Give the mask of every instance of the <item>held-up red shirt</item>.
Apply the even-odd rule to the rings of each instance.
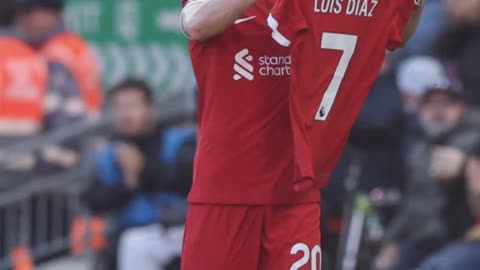
[[[268,19],[268,24],[273,31],[272,36],[279,44],[291,48],[292,60],[292,79],[290,101],[291,120],[293,128],[296,161],[300,172],[299,179],[314,179],[317,187],[322,187],[333,170],[342,152],[353,123],[357,117],[374,81],[377,77],[383,62],[386,50],[393,50],[401,45],[402,33],[415,7],[414,0],[277,0]]]

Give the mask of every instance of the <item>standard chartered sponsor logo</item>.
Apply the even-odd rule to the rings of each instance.
[[[251,63],[253,60],[253,56],[249,54],[249,50],[247,49],[243,49],[235,55],[234,71],[236,72],[233,78],[238,81],[239,80],[243,78],[247,79],[247,80],[251,81],[255,78],[254,77],[253,73],[254,69],[253,65]]]
[[[259,63],[260,67],[259,71],[260,75],[265,76],[289,76],[290,74],[291,56],[272,56],[264,55],[259,58]]]
[[[258,62],[258,76],[270,77],[271,76],[289,76],[291,71],[290,69],[291,61],[291,56],[279,56],[263,55],[256,59],[251,55],[249,50],[245,48],[237,53],[235,56],[234,70],[235,74],[233,75],[234,80],[238,80],[245,79],[251,81],[255,79],[256,72],[253,64]]]

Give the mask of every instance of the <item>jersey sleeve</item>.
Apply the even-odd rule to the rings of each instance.
[[[300,5],[302,1],[294,0],[276,0],[275,3],[267,20],[268,25],[272,31],[272,38],[282,46],[289,47],[296,34],[301,30],[307,28],[307,23],[304,16],[301,11]]]
[[[387,50],[392,51],[399,48],[403,43],[403,33],[406,28],[410,18],[412,14],[417,7],[416,2],[418,0],[402,0],[402,2],[397,9],[397,11],[391,25],[390,36],[387,45]]]
[[[182,3],[183,7],[181,13],[180,26],[181,30],[185,37],[190,38],[186,32],[183,23],[184,18],[188,18],[194,14],[198,8],[200,4],[201,4],[207,1],[208,0],[182,0]]]

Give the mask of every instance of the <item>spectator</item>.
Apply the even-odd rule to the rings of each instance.
[[[463,171],[467,154],[479,141],[479,134],[474,130],[465,124],[466,105],[458,92],[448,89],[431,89],[422,97],[419,112],[419,118],[425,137],[412,147],[408,159],[408,189],[405,201],[401,209],[387,231],[385,239],[385,243],[375,261],[375,268],[383,270],[388,269],[411,269],[445,242],[449,242],[457,239],[462,236],[473,223],[473,217],[469,212],[465,181]]]
[[[192,176],[192,164],[195,142],[195,133],[191,128],[156,126],[154,121],[155,109],[152,91],[143,81],[127,80],[110,90],[113,113],[115,135],[111,145],[97,155],[97,168],[95,180],[85,193],[84,200],[91,210],[96,214],[110,213],[114,215],[117,228],[116,233],[118,239],[118,269],[123,270],[139,269],[146,270],[160,270],[173,257],[180,254],[183,225],[186,209],[185,197],[189,189]],[[112,265],[110,269],[116,269]]]
[[[49,80],[48,91],[45,101],[45,113],[44,132],[48,132],[85,119],[86,113],[93,115],[93,111],[88,102],[97,102],[99,92],[99,76],[96,72],[95,61],[89,53],[90,49],[81,38],[66,30],[62,22],[62,16],[63,0],[17,0],[17,8],[19,12],[17,27],[21,35],[28,43],[41,52],[48,62],[48,73]],[[83,141],[78,139],[59,145],[47,145],[41,154],[41,161],[38,173],[45,174],[50,174],[69,169],[77,165],[81,159],[81,148]],[[100,109],[100,104],[96,110]]]
[[[396,81],[403,100],[403,104],[406,120],[406,130],[404,133],[405,137],[404,146],[407,149],[421,137],[421,128],[418,122],[417,115],[418,108],[421,98],[427,89],[436,87],[443,88],[449,86],[449,83],[445,69],[439,61],[434,58],[425,56],[413,56],[400,63],[397,73]]]
[[[71,71],[78,84],[82,98],[89,116],[92,120],[97,117],[102,107],[102,94],[100,72],[97,60],[92,50],[85,40],[78,35],[67,29],[63,22],[63,14],[64,0],[18,0],[18,8],[19,12],[18,25],[21,34],[27,41],[41,52],[49,61],[61,63]]]
[[[397,85],[400,90],[404,103],[405,110],[407,113],[416,114],[420,100],[423,95],[428,89],[437,87],[442,88],[449,85],[446,72],[440,61],[432,57],[427,56],[417,55],[409,58],[400,63],[397,73]]]
[[[43,102],[45,95],[47,84],[47,70],[42,59],[28,46],[14,36],[12,30],[12,26],[15,4],[12,0],[1,0],[0,5],[0,115],[0,146],[5,146],[22,139],[27,139],[37,135],[41,132],[42,126],[44,119]],[[0,188],[4,188],[4,184],[9,185],[13,183],[18,184],[20,179],[18,174],[23,175],[28,172],[35,166],[36,158],[30,154],[21,154],[17,156],[3,157],[1,164],[3,179],[7,178],[9,183],[1,183]],[[4,177],[10,173],[14,173],[9,177]],[[17,181],[10,181],[13,179]]]
[[[478,89],[480,82],[480,70],[478,67],[480,60],[480,55],[477,50],[480,46],[480,0],[459,1],[457,0],[446,0],[447,9],[453,21],[453,25],[442,33],[436,47],[436,53],[442,58],[448,61],[451,73],[457,77],[462,81],[465,90],[468,103],[476,106],[480,106],[480,95]]]
[[[480,269],[480,223],[477,221],[477,224],[471,228],[465,238],[449,246],[427,260],[418,270],[448,270],[452,269],[471,270],[475,270]],[[470,204],[474,213],[474,215],[479,221],[480,215],[480,144],[474,152],[468,165],[467,172],[468,187],[470,198]]]

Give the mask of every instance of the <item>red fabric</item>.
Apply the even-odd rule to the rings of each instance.
[[[403,44],[403,40],[402,36],[405,29],[412,14],[417,7],[412,0],[408,0],[403,2],[398,8],[398,10],[394,20],[392,20],[392,26],[391,35],[387,45],[387,49],[391,51],[399,48]]]
[[[190,42],[190,51],[194,72],[199,86],[199,112],[198,116],[199,132],[199,142],[195,162],[193,186],[188,201],[195,203],[228,204],[246,204],[265,205],[319,202],[319,190],[297,193],[293,191],[294,168],[293,143],[288,104],[290,64],[289,50],[277,44],[270,38],[271,32],[265,23],[269,9],[268,1],[260,1],[241,16],[245,21],[233,25],[219,36],[205,42]]]
[[[357,117],[370,90],[379,73],[392,32],[397,32],[400,24],[395,19],[403,5],[412,4],[414,0],[369,1],[312,1],[304,1],[278,0],[270,13],[278,26],[270,24],[275,39],[275,31],[291,40],[292,66],[292,83],[290,99],[290,107],[295,146],[295,154],[298,171],[296,181],[300,189],[309,187],[307,182],[312,182],[315,187],[324,187],[337,162],[340,157],[352,126]],[[306,23],[305,27],[288,27],[297,24],[301,17]],[[328,2],[333,5],[322,5]],[[395,24],[390,23],[393,17]],[[325,102],[333,99],[333,103]],[[356,7],[353,3],[360,3]]]
[[[321,262],[320,239],[320,204],[304,204],[292,206],[222,206],[194,204],[189,207],[182,256],[182,270],[268,270],[293,269],[292,265],[303,257],[308,256],[305,264],[299,264],[297,269],[302,270],[320,269]]]

